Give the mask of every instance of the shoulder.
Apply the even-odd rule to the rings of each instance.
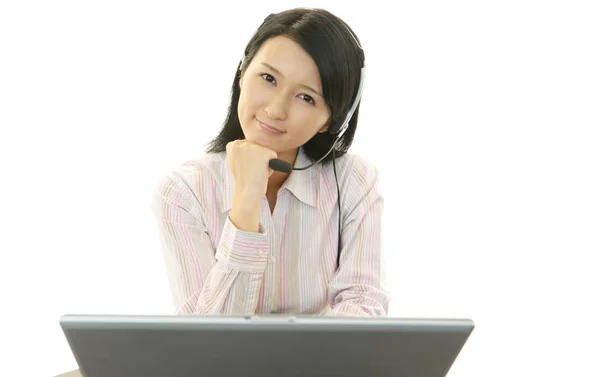
[[[225,152],[213,154],[206,154],[194,159],[185,160],[178,165],[163,173],[155,184],[154,189],[154,196],[159,197],[164,201],[189,209],[198,205],[202,206],[206,200],[210,200],[222,192],[223,180],[225,172],[226,160]]]
[[[376,203],[383,203],[383,198],[379,186],[379,172],[374,162],[363,156],[352,153],[347,153],[335,159],[336,173],[333,169],[333,160],[322,166],[322,173],[327,180],[335,184],[336,174],[340,192],[340,198],[344,208],[343,211],[345,217],[350,216],[360,216],[371,208]]]
[[[338,183],[358,189],[362,191],[370,189],[377,184],[379,176],[379,172],[374,162],[360,155],[352,153],[347,153],[335,159],[335,172],[333,166],[333,160],[322,166],[322,173],[333,178],[337,175]]]

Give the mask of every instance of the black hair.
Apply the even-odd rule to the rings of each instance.
[[[276,36],[285,36],[294,41],[312,57],[318,67],[325,100],[331,111],[329,132],[318,133],[304,144],[305,153],[312,162],[319,160],[330,150],[337,137],[332,133],[341,127],[358,93],[362,67],[364,63],[364,55],[358,38],[351,29],[343,20],[324,9],[296,8],[269,15],[258,29],[244,50],[245,59],[238,65],[231,89],[230,102],[227,116],[220,132],[208,145],[207,152],[216,153],[225,151],[228,142],[245,138],[238,117],[238,105],[240,94],[239,83],[242,71],[248,66],[264,42]],[[352,143],[357,125],[360,101],[346,129],[334,150],[335,156],[339,157],[347,152]],[[331,152],[321,163],[327,162],[333,158]]]

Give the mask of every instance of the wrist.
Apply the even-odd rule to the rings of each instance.
[[[264,195],[251,190],[241,189],[236,189],[234,195],[234,202],[238,202],[238,204],[242,204],[247,205],[254,208],[257,204],[259,207]]]
[[[230,220],[240,230],[252,232],[259,232],[259,222],[262,197],[255,195],[236,193],[234,197],[230,214]]]

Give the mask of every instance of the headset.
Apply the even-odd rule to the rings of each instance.
[[[336,181],[337,191],[338,215],[338,250],[336,264],[336,268],[339,268],[341,252],[341,212],[340,193],[335,162],[335,148],[341,144],[341,139],[343,135],[348,128],[351,119],[361,99],[363,90],[363,86],[365,78],[365,62],[364,51],[360,43],[351,31],[346,27],[349,33],[362,53],[361,56],[361,74],[357,94],[352,105],[343,122],[332,126],[328,130],[328,134],[335,135],[335,139],[329,151],[320,159],[304,167],[294,167],[288,162],[278,159],[271,159],[268,166],[273,170],[285,173],[289,173],[293,170],[305,170],[320,162],[331,153],[333,152],[333,168]],[[239,68],[241,72],[246,57],[243,53]],[[276,14],[271,14],[263,20],[263,24],[271,18]],[[254,38],[255,32],[250,41]]]

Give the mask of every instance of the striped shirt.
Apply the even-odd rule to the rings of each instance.
[[[381,226],[383,199],[378,189],[376,168],[357,155],[347,154],[336,158],[336,170],[340,189],[342,212],[342,231],[340,267],[336,268],[338,232],[337,186],[331,162],[292,172],[279,190],[272,215],[266,196],[262,200],[258,233],[238,230],[229,218],[235,190],[235,181],[226,160],[226,151],[187,161],[166,174],[158,181],[153,194],[152,210],[156,218],[169,281],[177,314],[211,314],[244,315],[271,313],[342,316],[387,316],[390,298],[386,286],[381,247]],[[307,166],[311,162],[300,146],[294,167]]]

